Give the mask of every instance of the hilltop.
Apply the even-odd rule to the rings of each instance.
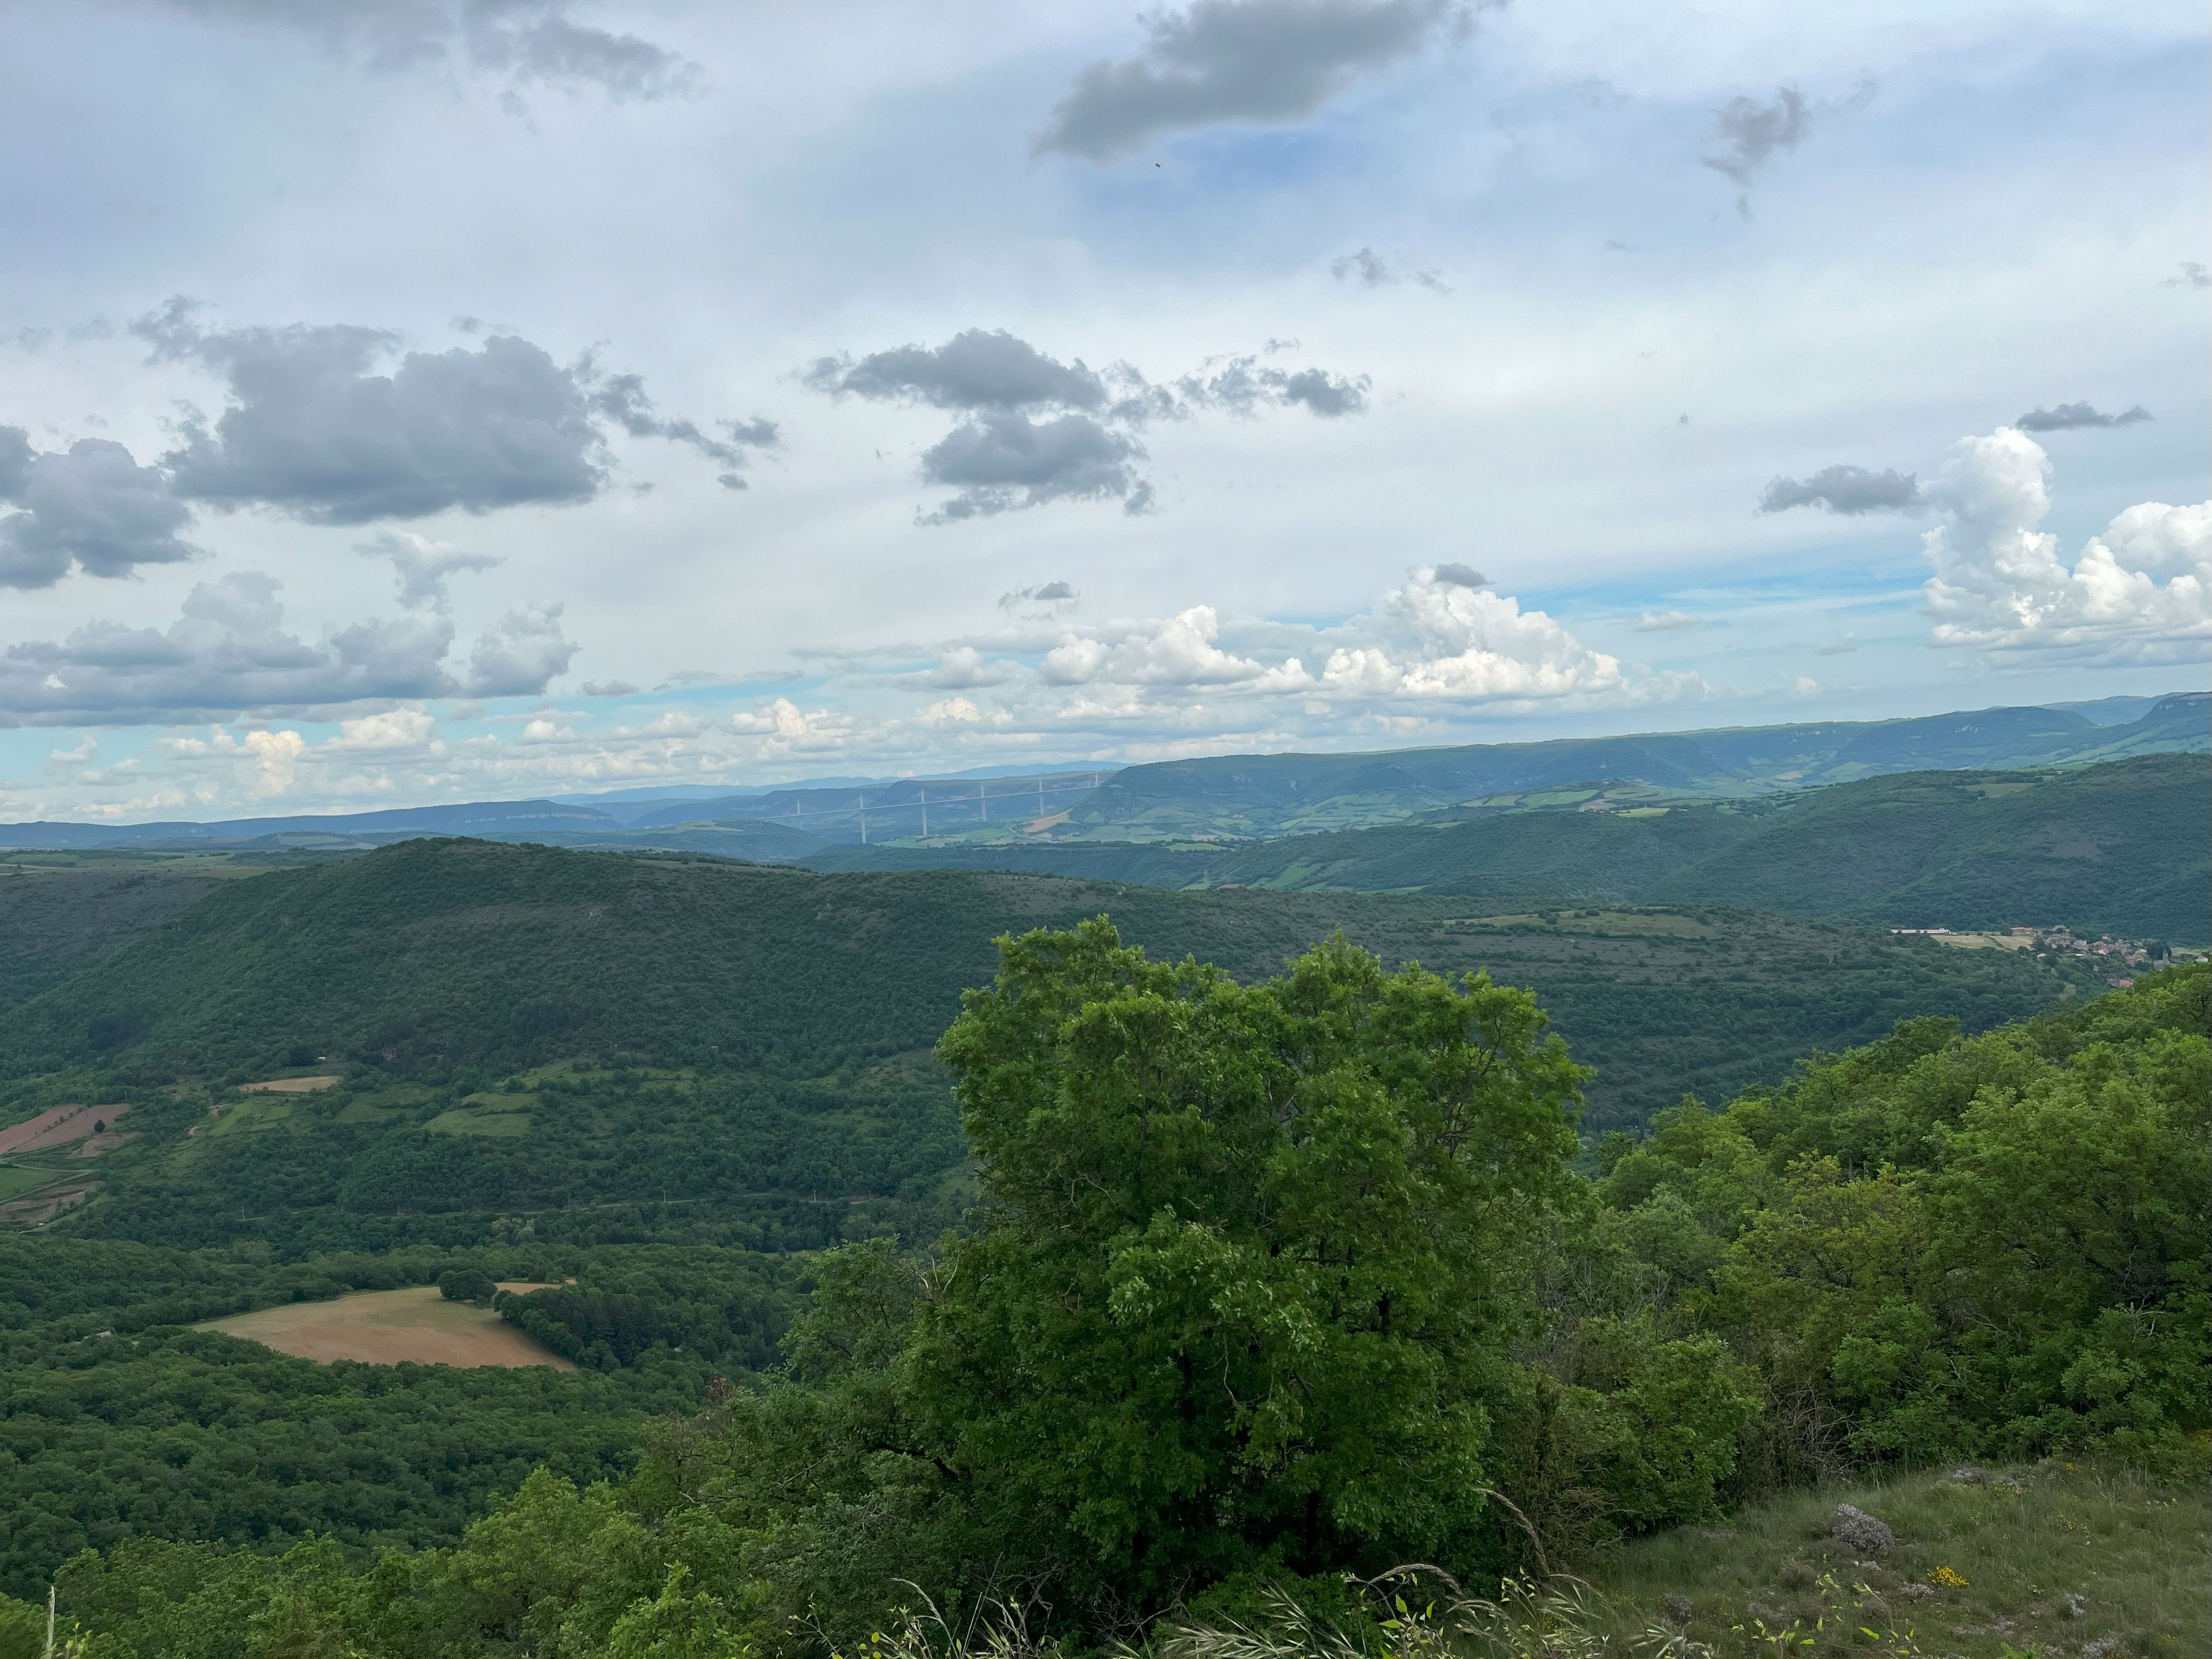
[[[2059,770],[1917,772],[1729,802],[1654,799],[1599,787],[1499,793],[1425,815],[1417,823],[1244,843],[1077,843],[1044,848],[833,848],[805,860],[819,870],[915,867],[1012,868],[1185,888],[1405,892],[1637,903],[1715,903],[1894,926],[1981,928],[2063,921],[2075,928],[2205,942],[2212,865],[2201,828],[2212,815],[2212,756],[2162,755]]]
[[[1644,784],[1671,797],[1741,799],[1895,773],[1944,769],[2008,769],[2088,763],[2152,753],[2212,750],[2212,694],[2191,692],[2166,697],[2133,722],[2102,726],[2075,712],[2043,708],[2000,708],[1880,722],[1833,722],[1615,738],[1476,745],[1367,754],[1241,756],[1133,766],[1113,775],[1070,811],[1055,834],[1079,839],[1174,839],[1191,836],[1276,836],[1393,823],[1479,796],[1617,781]]]
[[[2073,706],[2007,708],[1877,722],[1834,722],[1348,754],[1243,755],[1127,767],[1066,765],[1032,771],[885,780],[838,780],[663,800],[627,799],[638,792],[224,820],[114,824],[33,823],[0,827],[0,844],[21,848],[360,850],[405,839],[456,835],[568,846],[710,851],[759,859],[799,859],[832,846],[933,843],[1025,844],[1261,839],[1407,822],[1429,813],[1548,792],[1597,790],[1626,806],[1665,800],[1753,799],[1907,771],[2074,767],[2142,755],[2212,750],[2212,695],[2192,692]]]

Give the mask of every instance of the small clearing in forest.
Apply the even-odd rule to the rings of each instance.
[[[352,1359],[374,1364],[442,1364],[460,1367],[576,1367],[488,1310],[444,1299],[433,1285],[393,1291],[360,1292],[325,1301],[291,1304],[206,1322],[197,1328],[216,1330],[319,1363]],[[502,1288],[540,1288],[520,1284]]]

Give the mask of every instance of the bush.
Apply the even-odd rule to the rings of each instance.
[[[439,1276],[437,1285],[442,1297],[448,1300],[483,1304],[490,1302],[497,1292],[497,1287],[488,1273],[475,1267],[451,1269]]]

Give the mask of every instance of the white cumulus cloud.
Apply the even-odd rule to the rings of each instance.
[[[1941,520],[1923,536],[1923,548],[1936,571],[1923,589],[1937,643],[2103,664],[2153,664],[2200,659],[2212,651],[2212,502],[2178,507],[2150,501],[2129,507],[2087,543],[2070,568],[2062,557],[2057,536],[2039,527],[2051,509],[2051,461],[2041,446],[2017,428],[2002,428],[1989,435],[1962,440],[1923,494]]]

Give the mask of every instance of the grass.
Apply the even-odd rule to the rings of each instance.
[[[527,1111],[538,1108],[539,1097],[535,1092],[508,1092],[502,1091],[489,1091],[475,1093],[464,1097],[463,1105],[487,1114]]]
[[[0,1166],[0,1200],[11,1198],[58,1179],[60,1172],[49,1169],[14,1166]]]
[[[483,1113],[471,1110],[455,1109],[442,1113],[422,1126],[427,1133],[455,1135],[472,1135],[501,1138],[518,1138],[528,1135],[532,1123],[526,1113],[513,1111],[489,1111]]]
[[[2124,1468],[2046,1462],[1960,1481],[1942,1473],[1919,1473],[1789,1496],[1746,1509],[1729,1528],[1686,1528],[1623,1547],[1584,1571],[1637,1629],[1667,1621],[1668,1597],[1686,1598],[1693,1611],[1685,1634],[1723,1656],[1798,1648],[1826,1616],[1813,1650],[1860,1644],[1869,1651],[2002,1659],[2006,1656],[2108,1655],[2114,1659],[2204,1654],[2212,1622],[2212,1576],[2206,1568],[2212,1510],[2203,1483],[2166,1486]],[[1825,1534],[1838,1504],[1851,1504],[1890,1525],[1898,1544],[1870,1567]],[[1761,1637],[1760,1622],[1771,1633],[1798,1626],[1797,1638],[1781,1643]],[[1862,1625],[1891,1638],[1878,1645],[1852,1633]]]
[[[227,1104],[210,1129],[210,1135],[218,1137],[265,1131],[284,1126],[294,1112],[294,1101],[280,1095],[261,1095],[232,1104]]]
[[[319,1302],[295,1303],[203,1322],[193,1328],[219,1331],[319,1363],[348,1359],[373,1364],[421,1363],[459,1365],[547,1366],[568,1371],[576,1368],[488,1310],[444,1299],[432,1287],[420,1286],[395,1291],[361,1292]]]
[[[337,1114],[334,1121],[342,1123],[363,1123],[381,1121],[432,1099],[435,1091],[420,1085],[402,1085],[352,1096],[349,1103]]]

